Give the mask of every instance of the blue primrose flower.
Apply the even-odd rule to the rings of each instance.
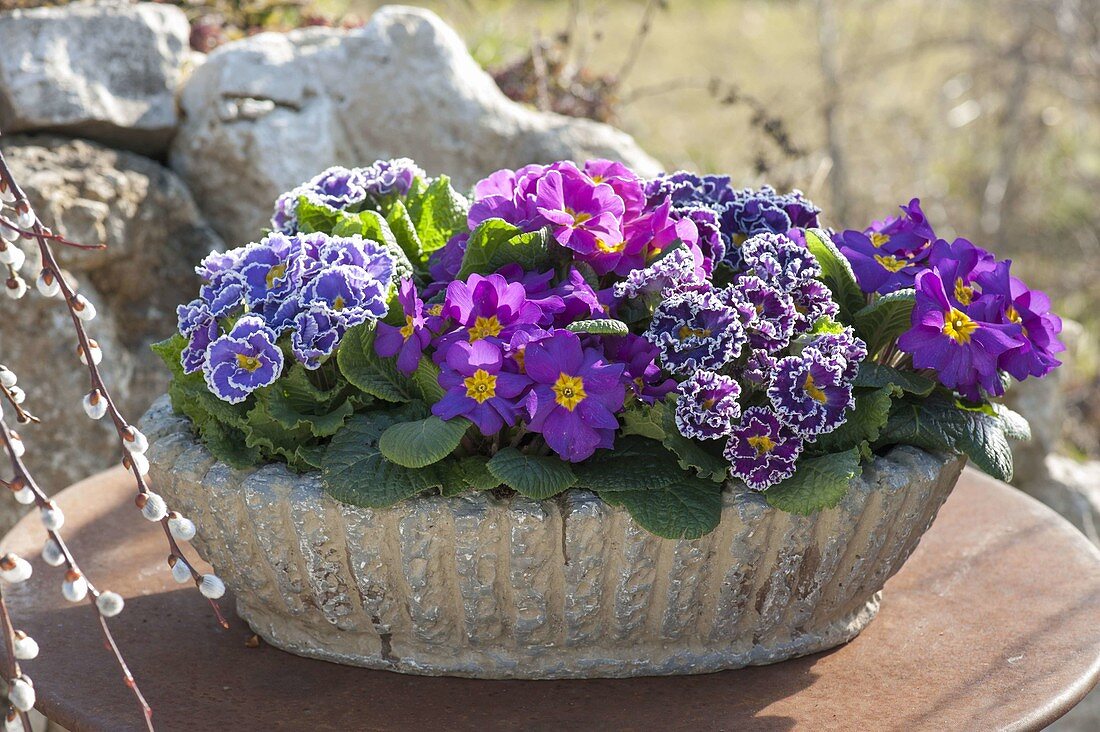
[[[208,388],[219,398],[232,404],[242,402],[256,389],[272,384],[280,375],[284,361],[282,352],[275,343],[276,337],[274,332],[264,324],[262,318],[252,315],[245,315],[238,320],[228,334],[221,336],[212,342],[207,350],[207,358],[203,371]]]

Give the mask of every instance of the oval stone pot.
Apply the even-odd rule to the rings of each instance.
[[[605,504],[593,493],[577,489],[541,503],[518,495],[504,500],[483,492],[455,498],[422,497],[378,511],[339,503],[322,490],[318,474],[295,475],[280,463],[242,471],[215,460],[163,397],[146,414],[142,428],[150,439],[151,484],[198,526],[194,546],[234,591],[239,615],[270,644],[296,654],[347,664],[419,674],[498,678],[616,677],[701,673],[774,662],[827,649],[851,640],[877,614],[882,586],[906,561],[958,479],[964,460],[902,446],[869,464],[837,507],[805,517],[774,510],[757,494],[733,486],[724,492],[721,525],[711,534],[696,540],[666,540],[645,532],[623,510]]]

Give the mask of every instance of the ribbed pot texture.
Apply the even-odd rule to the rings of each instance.
[[[501,678],[615,677],[698,673],[770,663],[831,648],[852,639],[876,615],[882,586],[910,555],[958,479],[964,460],[902,446],[869,464],[837,507],[806,517],[771,509],[760,496],[735,485],[724,491],[722,521],[714,533],[695,540],[665,540],[646,533],[623,510],[604,504],[594,493],[575,489],[547,502],[479,493],[456,498],[423,497],[377,511],[338,503],[322,490],[318,474],[295,475],[279,463],[239,471],[215,460],[163,397],[146,414],[142,428],[151,441],[152,485],[199,527],[194,544],[236,594],[238,612],[268,643],[294,653],[347,664],[419,674]]]

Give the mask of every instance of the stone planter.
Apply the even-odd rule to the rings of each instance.
[[[735,488],[725,491],[722,522],[714,533],[697,540],[674,541],[657,538],[640,529],[624,511],[606,505],[590,492],[575,489],[549,502],[475,494],[459,498],[425,497],[379,511],[343,505],[323,492],[317,475],[296,476],[277,463],[242,472],[216,461],[162,397],[149,411],[142,427],[151,441],[152,485],[198,525],[195,546],[235,592],[238,613],[270,644],[294,653],[347,664],[419,674],[501,678],[614,677],[698,673],[769,663],[828,649],[851,639],[876,615],[882,585],[905,562],[957,481],[964,461],[901,446],[870,464],[838,507],[805,518],[771,509],[758,495]]]

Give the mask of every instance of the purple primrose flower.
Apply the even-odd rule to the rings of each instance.
[[[417,296],[416,287],[411,279],[405,278],[401,282],[398,294],[398,301],[402,308],[405,320],[404,325],[397,327],[380,322],[376,325],[375,349],[378,354],[384,357],[392,357],[397,355],[397,368],[407,374],[413,373],[417,368],[423,351],[431,341],[431,335],[424,312],[424,304]]]
[[[675,408],[675,420],[679,433],[685,437],[705,440],[716,439],[729,435],[733,425],[742,414],[738,401],[741,391],[739,384],[731,377],[711,371],[699,370],[680,385]]]
[[[272,384],[280,375],[284,361],[282,352],[275,343],[275,334],[258,316],[246,315],[238,320],[228,334],[219,337],[211,343],[207,351],[207,360],[202,369],[208,388],[219,398],[232,404],[245,400],[249,394],[259,388]]]
[[[674,374],[689,375],[699,369],[717,370],[739,356],[748,338],[744,325],[752,316],[714,291],[701,289],[672,293],[657,306],[645,337],[660,350],[662,366]]]
[[[432,413],[444,420],[450,420],[460,416],[470,419],[485,436],[492,436],[504,427],[514,425],[518,417],[517,400],[532,382],[527,376],[503,370],[504,359],[501,347],[487,340],[478,340],[473,342],[457,341],[449,348],[439,376],[439,383],[446,391],[444,397],[432,406]]]
[[[781,420],[802,436],[807,438],[830,432],[843,423],[845,412],[854,406],[852,385],[845,377],[845,362],[814,349],[804,349],[800,355],[782,358],[777,362],[767,394],[772,405]]]
[[[797,460],[803,449],[803,440],[767,408],[751,407],[746,409],[739,424],[734,427],[723,454],[731,464],[731,474],[745,482],[751,490],[763,491],[794,474]]]

